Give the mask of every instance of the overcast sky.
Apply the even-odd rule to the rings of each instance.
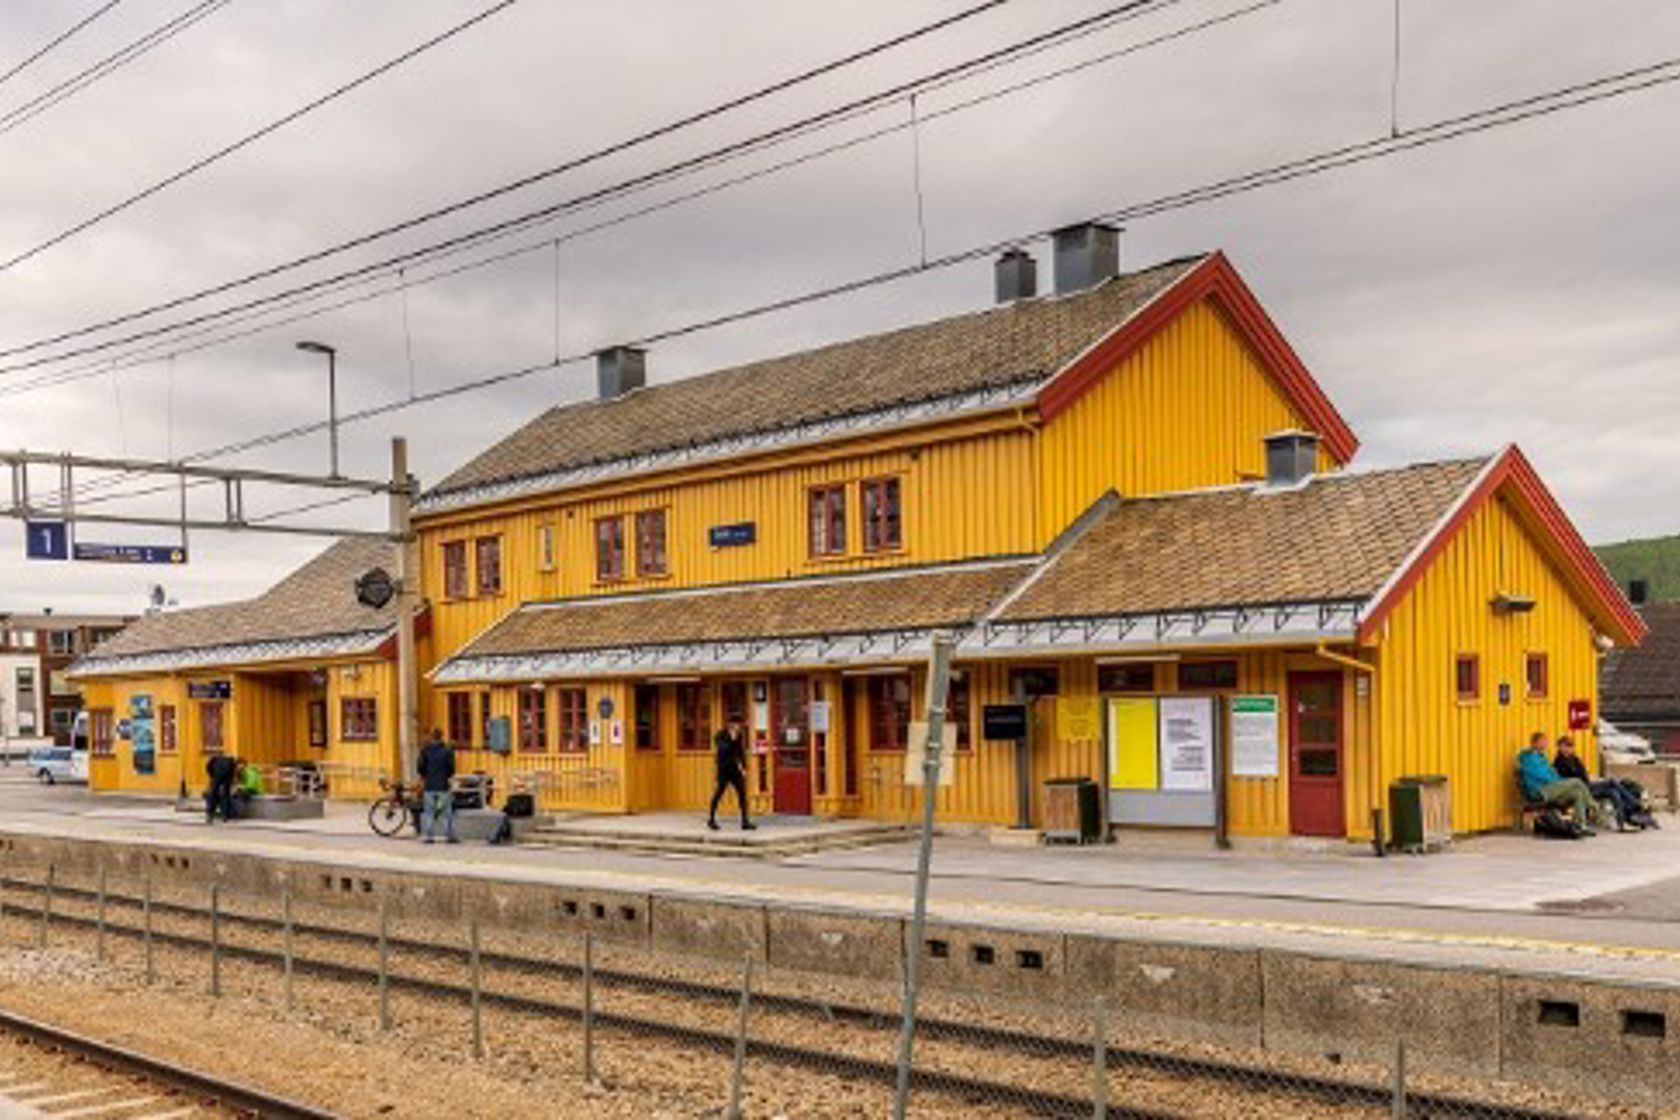
[[[1212,247],[1226,250],[1363,440],[1363,466],[1524,446],[1592,542],[1680,531],[1675,419],[1680,416],[1680,151],[1680,83],[1415,152],[1129,224],[1121,248],[1126,268]],[[16,345],[238,276],[503,182],[967,6],[969,1],[618,0],[591,4],[523,0],[441,48],[0,277],[0,346]],[[175,358],[0,398],[0,446],[164,458],[312,420],[325,414],[324,367],[293,344],[314,337],[340,347],[340,409],[347,411],[544,360],[578,352],[911,262],[919,255],[911,142],[902,132],[605,231],[409,291],[390,295]],[[1392,0],[1285,0],[1227,23],[926,124],[920,146],[928,251],[933,256],[1050,226],[1389,131]],[[233,0],[177,37],[0,137],[0,260],[9,257],[481,9],[491,0]],[[1680,54],[1680,5],[1660,0],[1404,0],[1398,122],[1405,128]],[[599,187],[1102,9],[1094,0],[1020,0],[863,66],[344,259],[361,263]],[[0,609],[139,609],[153,580],[185,605],[256,593],[320,547],[308,539],[197,534],[185,569],[25,563],[19,527],[0,522]],[[984,305],[990,296],[990,266],[981,262],[653,348],[655,381]],[[344,429],[345,470],[384,473],[392,434],[408,435],[421,481],[433,481],[549,404],[592,390],[585,363]],[[0,130],[10,110],[191,7],[189,0],[129,0],[0,87]],[[1251,0],[1186,0],[918,101],[924,112],[1247,5]],[[845,128],[532,231],[506,247],[537,242],[906,117],[902,102]],[[0,74],[97,6],[96,0],[8,0],[0,6]],[[326,438],[317,433],[234,461],[315,472],[326,467]],[[316,522],[378,524],[384,511],[369,503],[315,513]],[[156,542],[167,532],[86,528],[83,539]],[[319,495],[252,496],[262,510]],[[0,372],[0,390],[32,375]]]

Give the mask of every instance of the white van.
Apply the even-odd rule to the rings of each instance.
[[[52,785],[60,783],[86,784],[88,780],[89,764],[89,752],[84,748],[65,746],[51,746],[33,749],[29,755],[29,768],[43,785]]]

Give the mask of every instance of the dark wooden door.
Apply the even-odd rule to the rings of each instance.
[[[1345,763],[1342,673],[1333,671],[1290,673],[1289,678],[1289,798],[1291,833],[1307,836],[1340,837],[1345,835]]]
[[[811,765],[812,749],[808,715],[808,683],[805,677],[782,677],[772,680],[771,747],[774,754],[773,810],[778,813],[809,814],[812,809]]]

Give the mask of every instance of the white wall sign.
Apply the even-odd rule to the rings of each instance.
[[[1280,772],[1280,703],[1278,695],[1233,696],[1231,703],[1231,774],[1241,777],[1276,778]]]
[[[1203,697],[1162,697],[1159,702],[1160,789],[1164,790],[1205,792],[1213,789],[1213,702]]]
[[[828,701],[812,701],[808,707],[810,731],[814,734],[827,734],[830,730],[830,706]]]

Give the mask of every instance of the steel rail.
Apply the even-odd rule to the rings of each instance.
[[[1235,1086],[1295,1093],[1335,1104],[1385,1106],[1393,1100],[1391,1088],[1307,1074],[1277,1072],[1246,1064],[1112,1045],[1106,1053],[1110,1066],[1212,1080]],[[1089,1040],[1057,1038],[939,1018],[921,1018],[917,1030],[928,1037],[1036,1057],[1090,1057]],[[1408,1106],[1420,1115],[1463,1113],[1484,1120],[1574,1120],[1572,1114],[1523,1106],[1487,1103],[1443,1093],[1407,1092]],[[960,1094],[978,1092],[1008,1096],[1011,1103],[1078,1106],[1070,1115],[1089,1116],[1090,1101],[934,1071],[918,1071],[914,1087]],[[897,1012],[786,995],[755,993],[753,1002],[766,1009],[881,1029],[894,1028]],[[597,966],[593,972],[596,984],[733,1003],[740,992],[727,986],[668,979]],[[751,1041],[752,1054],[821,1069],[856,1062],[858,1075],[896,1081],[896,1065],[796,1046]],[[710,1038],[723,1049],[733,1049],[733,1036],[634,1016],[597,1013],[596,1023],[663,1034],[679,1042]],[[579,965],[482,951],[483,965],[550,977],[582,975]],[[378,980],[377,968],[296,955],[293,967],[322,977],[366,983]],[[580,1008],[551,1000],[486,990],[483,999],[508,1008],[564,1018],[581,1018]],[[393,973],[387,978],[392,987],[469,1001],[468,987]],[[293,923],[294,934],[372,947],[376,936],[344,928]],[[466,948],[391,937],[389,949],[466,961]],[[258,963],[280,964],[284,957],[279,951],[222,943],[222,954]],[[154,941],[186,948],[207,948],[209,938],[154,930]],[[153,900],[153,912],[208,919],[208,908]],[[276,919],[223,912],[221,921],[271,931],[282,926]],[[1163,1120],[1176,1114],[1113,1108],[1110,1117]],[[97,925],[97,918],[54,911],[52,921],[87,928]],[[45,891],[41,883],[0,877],[0,890]],[[54,884],[55,898],[93,899],[95,891]],[[7,912],[39,919],[42,908],[7,901]],[[139,928],[107,921],[108,935],[143,937]],[[129,895],[107,895],[107,905],[138,906]]]
[[[209,1100],[229,1109],[266,1120],[335,1120],[337,1114],[270,1093],[244,1083],[227,1080],[8,1011],[0,1010],[0,1030],[88,1061],[108,1071],[137,1076],[180,1090],[198,1101]]]

